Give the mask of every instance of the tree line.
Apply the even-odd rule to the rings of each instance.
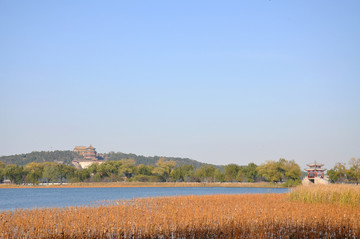
[[[356,159],[357,158],[351,158],[348,163],[350,165],[347,167],[346,163],[336,163],[334,167],[326,172],[330,180],[335,183],[354,183],[359,184],[360,182],[360,158]]]
[[[94,163],[85,169],[78,169],[72,166],[64,164],[52,162],[45,162],[41,163],[33,162],[29,163],[24,166],[12,164],[6,165],[0,161],[0,183],[7,179],[13,183],[20,184],[59,183],[90,182],[117,182],[121,181],[152,182],[257,182],[261,181],[272,182],[285,182],[285,186],[293,186],[300,183],[301,171],[299,166],[293,160],[289,161],[282,159],[278,161],[269,161],[259,166],[253,163],[243,166],[232,164],[227,165],[222,168],[217,168],[212,165],[204,164],[195,170],[194,165],[186,164],[177,165],[176,161],[163,158],[159,158],[155,165],[137,164],[134,159],[111,160],[100,163]]]

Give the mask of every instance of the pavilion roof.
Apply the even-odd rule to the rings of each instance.
[[[308,171],[325,171],[328,169],[322,168],[308,168],[304,170]]]
[[[308,164],[306,165],[310,167],[318,166],[322,167],[320,166],[324,166],[324,164],[318,163],[315,161],[314,163]]]

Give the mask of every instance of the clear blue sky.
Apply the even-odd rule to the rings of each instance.
[[[272,0],[228,1],[20,1],[2,0],[0,4],[0,156],[44,150],[71,150],[75,146],[93,144],[99,152],[117,151],[144,155],[179,156],[216,164],[240,164],[257,163],[284,158],[298,162],[302,166],[315,160],[325,163],[327,168],[333,167],[336,162],[346,162],[352,157],[360,157],[360,1],[284,1]]]

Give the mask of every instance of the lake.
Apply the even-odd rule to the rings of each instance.
[[[284,193],[288,192],[288,188],[237,188],[215,187],[131,187],[127,188],[117,187],[112,188],[26,188],[4,189],[0,189],[0,211],[8,210],[51,207],[83,206],[92,204],[98,201],[109,200],[109,201],[148,197],[170,196],[183,195],[202,195],[225,194],[253,194],[276,193]]]

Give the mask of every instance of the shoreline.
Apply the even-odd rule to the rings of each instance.
[[[92,183],[67,183],[59,185],[55,184],[45,185],[26,185],[4,184],[0,184],[0,189],[29,188],[108,188],[131,187],[229,187],[233,187],[237,188],[241,187],[254,188],[286,188],[280,184],[278,185],[270,183],[263,182],[257,183],[231,183],[227,182],[221,183],[204,183],[188,182],[190,183],[182,182],[149,182],[151,183],[145,182],[94,182]]]

